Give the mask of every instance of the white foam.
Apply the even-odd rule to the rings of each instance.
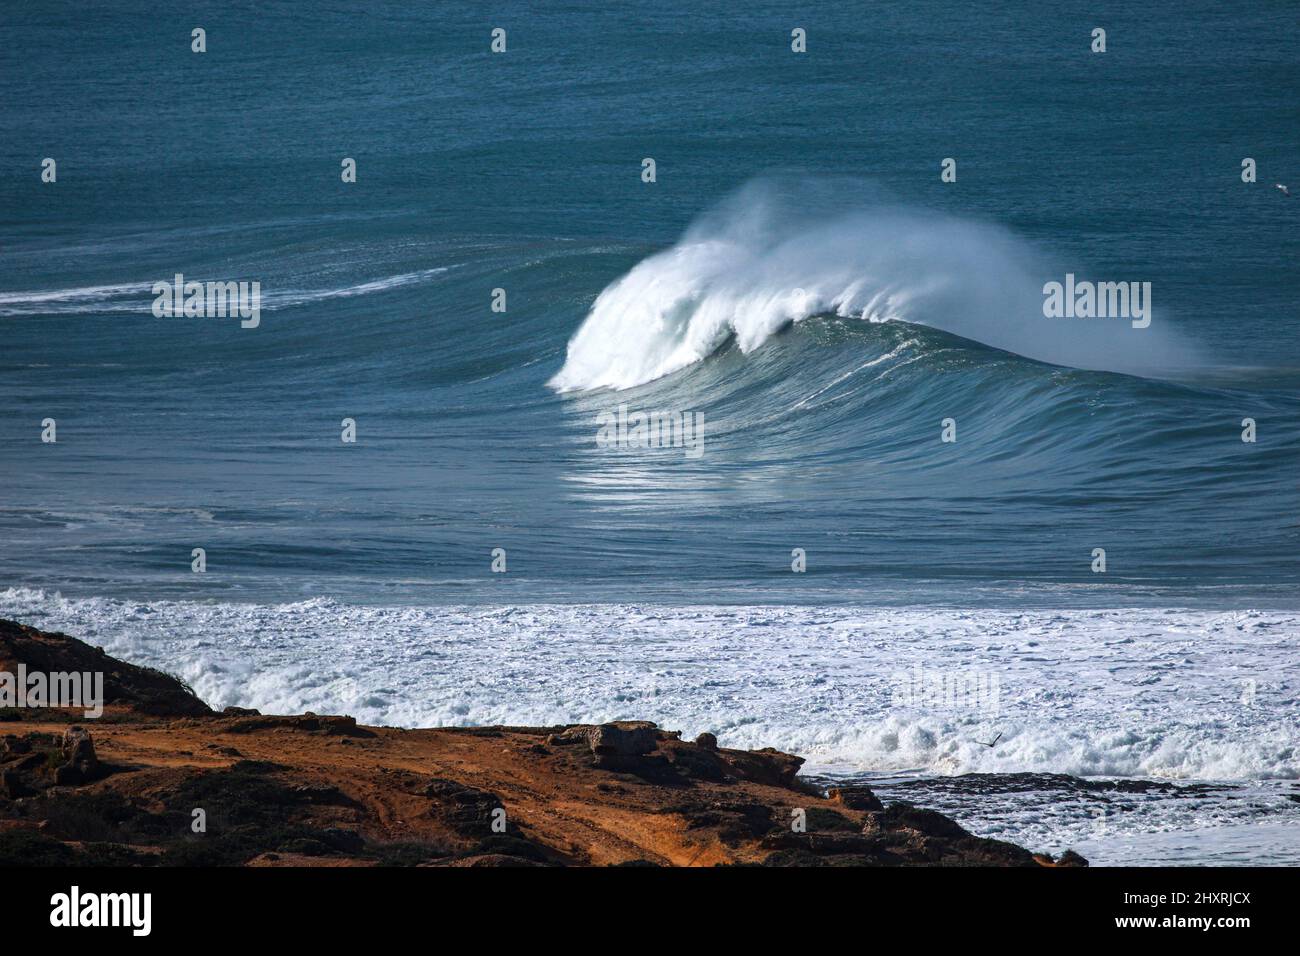
[[[47,290],[0,292],[0,316],[16,317],[48,314],[151,313],[153,281]],[[459,266],[450,265],[429,268],[331,288],[311,289],[278,289],[264,285],[260,307],[267,310],[284,309],[326,300],[378,294],[395,289],[424,283]],[[209,281],[215,277],[189,276],[196,281]],[[160,281],[171,281],[173,276],[167,275]]]
[[[58,302],[97,301],[123,295],[145,292],[151,288],[151,283],[137,283],[115,284],[47,290],[4,292],[0,292],[0,306]]]
[[[344,712],[370,723],[410,726],[567,723],[641,717],[693,735],[708,729],[726,746],[782,748],[809,757],[810,767],[840,771],[1039,772],[1238,781],[1300,776],[1296,720],[1300,665],[1300,618],[1294,612],[1161,610],[975,611],[882,608],[578,606],[468,607],[356,606],[323,599],[280,605],[78,599],[22,588],[0,591],[0,615],[78,636],[123,658],[177,672],[211,703],[282,712]],[[999,687],[997,710],[927,701],[897,703],[898,678],[919,665],[926,674],[996,676]]]

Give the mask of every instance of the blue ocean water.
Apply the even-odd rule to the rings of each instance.
[[[1294,862],[1300,558],[1300,283],[1299,48],[1290,4],[998,4],[996,9],[923,1],[896,5],[597,5],[251,4],[5,4],[0,15],[0,614],[84,636],[125,657],[178,671],[214,704],[331,712],[408,725],[648,718],[734,746],[781,746],[809,757],[810,767],[949,808],[975,830],[1051,848],[1081,846],[1097,862]],[[1064,278],[1151,283],[1151,322],[1044,317],[1041,286]],[[154,282],[186,279],[260,281],[261,321],[153,316]],[[1032,799],[1020,779],[963,790],[969,772],[1212,782],[1106,808],[1048,781]],[[704,417],[698,456],[682,448],[606,448],[598,436],[618,408]],[[997,707],[896,694],[917,667],[932,677],[996,679]],[[1108,31],[1105,54],[1089,51],[1094,27]],[[506,53],[489,50],[494,27],[507,30]],[[1259,182],[1242,182],[1242,159],[1255,159]],[[807,53],[790,50],[795,27],[807,30]],[[193,28],[205,28],[207,52],[191,52]]]
[[[723,14],[688,3],[605,11],[579,4],[497,14],[406,4],[240,4],[77,7],[14,3],[3,10],[0,352],[0,580],[75,594],[272,599],[324,594],[369,601],[622,600],[1278,605],[1295,605],[1300,407],[1296,203],[1272,187],[1294,176],[1300,60],[1285,4],[1245,17],[1211,3],[1002,12],[920,3],[862,11],[760,5]],[[615,310],[583,357],[588,382],[636,383],[650,351],[698,350],[708,357],[621,393],[548,388],[600,292],[695,229],[753,250],[740,278],[698,263],[663,268]],[[1038,287],[1065,274],[1152,282],[1153,327],[1103,320],[1043,319]],[[261,281],[262,324],[151,315],[151,284],[174,276]],[[705,453],[598,448],[598,415],[619,405],[704,413]],[[769,321],[793,289],[819,284],[824,297],[791,325]],[[690,326],[692,309],[728,313],[707,335]],[[862,321],[862,307],[885,297],[889,322]],[[1088,51],[1093,25],[1109,30],[1106,54]],[[208,573],[190,573],[191,548],[207,549]],[[507,53],[489,52],[492,27],[507,28]],[[808,30],[808,53],[790,52],[792,27]],[[58,444],[39,443],[43,418],[57,420]],[[357,183],[340,181],[341,158],[357,159]],[[508,574],[491,573],[491,550],[507,550]],[[207,30],[207,53],[190,52],[192,27]],[[808,572],[791,574],[791,549],[806,549]],[[39,178],[44,156],[58,160],[57,184]],[[1258,161],[1259,183],[1240,181],[1245,156]],[[357,444],[339,441],[344,417],[357,420]],[[957,159],[958,182],[940,182],[943,158]],[[1258,443],[1240,441],[1244,417],[1258,421]],[[1107,573],[1092,573],[1092,549],[1107,549]],[[957,443],[938,440],[946,417],[957,421]],[[640,180],[645,156],[656,158],[657,182]],[[507,311],[491,311],[493,289],[507,290]]]

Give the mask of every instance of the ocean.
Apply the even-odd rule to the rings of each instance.
[[[1300,77],[1293,8],[1268,3],[1248,16],[1216,4],[800,7],[760,2],[727,12],[679,2],[612,9],[568,2],[538,9],[268,2],[200,6],[7,4],[0,17],[0,392],[0,615],[65,631],[185,678],[213,704],[350,713],[365,721],[415,726],[646,719],[735,746],[775,746],[807,756],[809,772],[951,811],[975,832],[1115,863],[1300,863],[1300,488],[1300,197],[1296,156]],[[260,318],[155,316],[155,283],[185,280],[260,282]],[[1046,317],[1043,287],[1066,279],[1145,287],[1145,317]],[[626,424],[643,414],[691,439],[645,448]]]

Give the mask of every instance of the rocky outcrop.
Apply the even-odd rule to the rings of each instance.
[[[360,737],[374,737],[370,730],[358,726],[354,717],[343,715],[319,715],[309,712],[303,715],[287,716],[262,715],[254,711],[250,717],[242,715],[224,722],[220,726],[224,733],[243,734],[269,730],[287,730],[337,736]],[[221,715],[226,716],[234,708],[227,708]]]
[[[0,671],[15,672],[20,663],[30,672],[53,673],[103,673],[104,704],[120,714],[154,716],[206,716],[212,712],[183,681],[155,669],[129,664],[111,657],[101,648],[97,648],[64,634],[43,632],[11,621],[0,620]],[[48,719],[49,712],[19,709],[8,713],[13,718]]]
[[[581,743],[588,745],[593,754],[600,756],[634,757],[649,753],[655,749],[661,733],[654,723],[646,721],[622,721],[597,725],[575,725],[551,737],[552,742],[558,745]]]

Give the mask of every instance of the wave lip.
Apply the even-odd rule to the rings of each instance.
[[[549,383],[557,391],[630,388],[660,378],[703,360],[732,338],[743,353],[753,352],[789,323],[826,313],[877,322],[900,321],[929,325],[1005,351],[1060,365],[1117,371],[1152,367],[1153,357],[1181,351],[1164,329],[1142,329],[1143,339],[1134,339],[1128,323],[1047,319],[1042,310],[1044,280],[1062,273],[1024,241],[1000,227],[873,201],[855,207],[840,194],[829,197],[767,179],[749,185],[697,220],[675,246],[642,261],[601,293],[568,347],[565,364]]]

